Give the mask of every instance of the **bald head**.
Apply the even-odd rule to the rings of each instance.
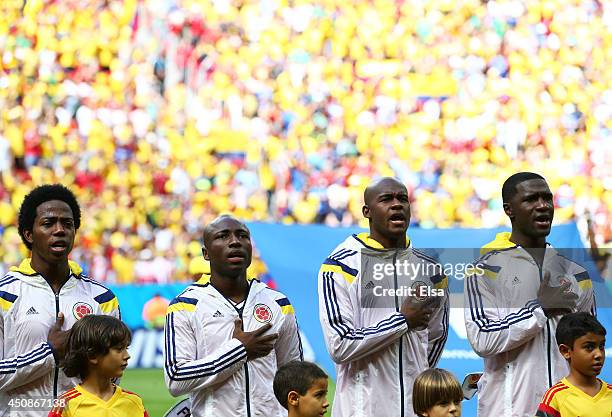
[[[225,214],[227,215],[222,215],[216,218],[207,225],[205,227],[203,231],[203,237],[204,247],[208,246],[212,234],[220,228],[225,226],[228,222],[237,224],[241,226],[248,231],[248,229],[244,223],[232,216]]]
[[[372,199],[376,197],[382,190],[390,186],[394,188],[398,186],[402,188],[407,192],[406,188],[401,182],[394,178],[390,177],[383,177],[372,182],[367,186],[364,192],[364,201],[365,205],[370,205]]]

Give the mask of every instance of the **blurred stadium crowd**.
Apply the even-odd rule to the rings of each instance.
[[[612,92],[612,2],[592,0],[499,1],[455,0],[376,0],[351,2],[342,0],[2,0],[0,7],[0,270],[26,256],[16,230],[16,213],[23,197],[34,185],[58,181],[74,189],[85,215],[73,255],[98,280],[121,283],[189,280],[206,269],[200,254],[200,230],[205,223],[224,211],[249,220],[351,225],[360,223],[362,190],[374,175],[398,176],[408,186],[413,198],[413,223],[423,227],[489,227],[505,224],[500,195],[502,181],[517,170],[534,170],[544,175],[555,192],[556,221],[578,220],[580,225],[590,212],[598,245],[611,242],[612,172],[611,166]],[[266,274],[260,260],[253,265],[253,274]]]

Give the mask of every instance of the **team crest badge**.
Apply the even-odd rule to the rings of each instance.
[[[92,314],[93,314],[93,308],[88,304],[83,302],[79,302],[74,305],[72,310],[74,315],[76,319],[80,319],[87,315]]]
[[[262,323],[269,323],[272,319],[272,312],[270,308],[266,305],[264,304],[257,304],[254,309],[254,313],[253,313],[256,320]]]
[[[428,287],[429,287],[425,282],[421,281],[415,281],[411,286],[414,296],[415,300],[422,301],[428,298]]]

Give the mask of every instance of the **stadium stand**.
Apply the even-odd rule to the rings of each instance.
[[[499,192],[502,181],[517,170],[535,170],[545,176],[555,193],[556,221],[578,220],[582,228],[586,212],[592,213],[596,244],[603,247],[611,242],[610,215],[612,200],[610,131],[612,126],[612,72],[608,71],[612,49],[612,3],[594,0],[490,1],[370,0],[365,2],[289,0],[99,0],[3,0],[0,9],[0,271],[27,255],[16,231],[16,211],[24,195],[36,184],[58,181],[73,188],[83,206],[84,220],[73,256],[99,280],[117,283],[187,281],[207,270],[200,256],[200,227],[222,211],[250,220],[354,226],[360,220],[362,188],[376,175],[396,175],[409,187],[413,200],[413,223],[423,227],[493,227],[505,223]],[[253,274],[265,274],[265,265],[257,260]]]

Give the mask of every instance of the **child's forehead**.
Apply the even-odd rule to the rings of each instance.
[[[575,344],[578,343],[580,344],[590,342],[594,342],[598,343],[605,342],[605,335],[598,334],[593,332],[589,332],[584,335],[580,337],[575,340]]]
[[[314,379],[309,389],[309,391],[315,391],[328,388],[328,378],[326,377],[322,377],[320,378]]]

